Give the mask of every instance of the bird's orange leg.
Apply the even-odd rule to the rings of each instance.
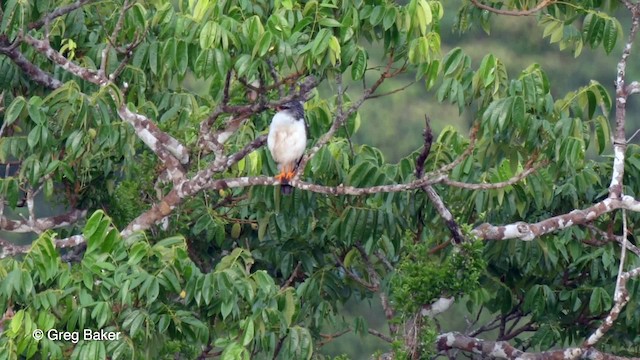
[[[294,169],[295,171],[295,166],[293,165],[292,164],[290,168],[287,168],[287,170],[285,174],[285,177],[287,181],[292,180],[295,174]]]
[[[279,174],[274,177],[281,182],[281,183],[286,184],[294,177],[295,173],[295,165],[291,165],[287,164],[283,165]]]
[[[288,166],[287,165],[283,165],[279,174],[274,177],[282,183],[285,184],[292,178],[292,171],[290,171]]]
[[[278,180],[278,181],[283,182],[283,181],[285,177],[285,171],[283,166],[283,169],[281,169],[280,173],[274,177]]]

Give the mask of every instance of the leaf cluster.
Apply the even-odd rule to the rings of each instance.
[[[400,261],[391,283],[390,291],[394,302],[399,310],[406,316],[410,316],[423,307],[429,305],[441,297],[459,297],[464,294],[468,294],[476,290],[480,285],[480,279],[483,274],[486,265],[483,258],[483,246],[481,241],[462,244],[461,249],[457,249],[444,258],[434,256],[429,253],[429,248],[423,243],[408,246],[408,250]]]
[[[75,359],[104,358],[108,354],[113,358],[182,356],[195,357],[207,345],[223,349],[226,358],[248,358],[253,354],[274,354],[277,342],[283,342],[282,356],[289,358],[307,358],[311,353],[311,340],[309,331],[294,324],[299,305],[294,289],[280,289],[264,270],[251,271],[253,260],[248,252],[238,248],[222,259],[211,273],[203,274],[187,256],[184,240],[179,237],[167,238],[151,245],[141,234],[126,240],[121,238],[109,219],[99,210],[88,221],[84,229],[88,249],[80,263],[72,266],[62,263],[51,241],[56,234],[48,233],[40,237],[22,261],[5,259],[0,268],[0,304],[3,311],[11,307],[16,314],[7,325],[0,342],[3,359],[32,358],[46,352],[52,359],[71,358]],[[46,332],[51,329],[81,333],[78,344],[50,340],[46,337],[38,342],[30,334],[37,328]],[[85,329],[120,332],[120,341],[83,341],[82,334]]]

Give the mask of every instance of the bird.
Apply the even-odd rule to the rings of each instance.
[[[282,194],[287,195],[292,194],[293,188],[287,183],[293,178],[295,169],[296,169],[305,151],[307,142],[307,127],[302,102],[294,100],[276,107],[277,112],[271,120],[267,141],[268,148],[274,161],[278,166],[279,173],[275,178],[281,182],[281,190]]]

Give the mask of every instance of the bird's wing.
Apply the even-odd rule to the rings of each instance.
[[[291,151],[293,156],[295,156],[295,163],[303,156],[306,149],[308,134],[308,127],[306,122],[304,118],[301,120],[297,121],[295,125],[294,125],[292,137],[294,140],[291,145],[292,145]]]

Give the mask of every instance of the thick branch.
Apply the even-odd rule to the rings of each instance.
[[[0,259],[15,256],[20,254],[27,253],[31,247],[31,245],[18,245],[14,244],[8,240],[0,239]],[[60,249],[65,248],[75,247],[85,243],[84,235],[75,235],[68,238],[63,239],[59,239],[54,241],[56,248]]]
[[[63,227],[71,225],[84,218],[87,212],[86,210],[73,209],[67,213],[50,217],[40,218],[36,218],[32,220],[30,225],[30,220],[12,220],[8,219],[4,216],[0,217],[0,230],[19,233],[38,232],[45,230]]]
[[[427,185],[423,187],[423,189],[427,195],[436,210],[445,222],[450,232],[451,232],[454,243],[459,244],[463,243],[465,239],[460,227],[455,220],[452,213],[449,210],[444,202],[431,185]]]
[[[631,53],[631,49],[640,25],[640,5],[636,4],[630,8],[632,16],[632,22],[628,39],[623,50],[620,60],[617,65],[616,90],[615,109],[616,125],[613,137],[614,160],[612,170],[612,179],[609,188],[609,196],[613,198],[618,198],[622,195],[626,144],[625,130],[626,114],[626,105],[628,94],[625,82],[627,61]]]
[[[640,211],[640,203],[630,196],[623,196],[622,199],[618,199],[608,198],[602,201],[582,210],[574,210],[569,213],[549,218],[536,223],[530,224],[523,222],[518,222],[506,225],[496,226],[486,223],[479,226],[472,231],[474,235],[486,240],[497,240],[518,239],[529,241],[540,236],[576,225],[585,224],[594,220],[604,214],[617,209],[628,209],[636,212]]]
[[[143,115],[134,112],[128,109],[125,104],[121,104],[118,110],[118,114],[122,119],[132,125],[137,135],[159,158],[166,165],[171,177],[175,182],[182,178],[184,173],[179,164],[184,164],[188,162],[189,156],[187,149],[177,140],[159,129],[153,122]],[[36,39],[26,34],[24,41],[35,48],[39,52],[52,61],[67,71],[85,80],[105,88],[111,82],[100,72],[82,67],[71,61],[66,58],[56,50],[52,48],[48,41]],[[112,94],[115,100],[116,95]]]
[[[6,240],[0,238],[0,259],[13,256],[24,253],[28,252],[31,246],[29,245],[17,245],[10,242]]]
[[[94,84],[102,86],[107,85],[108,81],[105,77],[101,77],[97,71],[85,68],[66,58],[61,54],[50,46],[49,42],[45,40],[40,40],[26,34],[23,39],[25,43],[29,44],[37,51],[70,73]]]
[[[119,116],[133,127],[137,135],[159,158],[167,167],[170,172],[170,177],[175,180],[184,177],[184,172],[179,164],[187,164],[189,160],[188,149],[177,140],[158,128],[156,124],[144,115],[132,111],[123,103],[118,110]]]
[[[530,352],[524,352],[515,348],[508,343],[503,341],[494,341],[484,340],[467,336],[457,332],[452,332],[439,335],[436,346],[439,351],[447,351],[452,349],[456,349],[480,355],[484,358],[515,360],[517,359],[526,360],[572,360],[578,358],[582,359],[603,360],[636,360],[639,358],[629,358],[616,356],[601,352],[593,348],[569,348],[536,353]]]
[[[55,89],[62,86],[62,82],[56,79],[51,75],[32,63],[19,51],[18,47],[7,44],[0,39],[0,54],[5,55],[13,62],[33,81],[48,88]]]

